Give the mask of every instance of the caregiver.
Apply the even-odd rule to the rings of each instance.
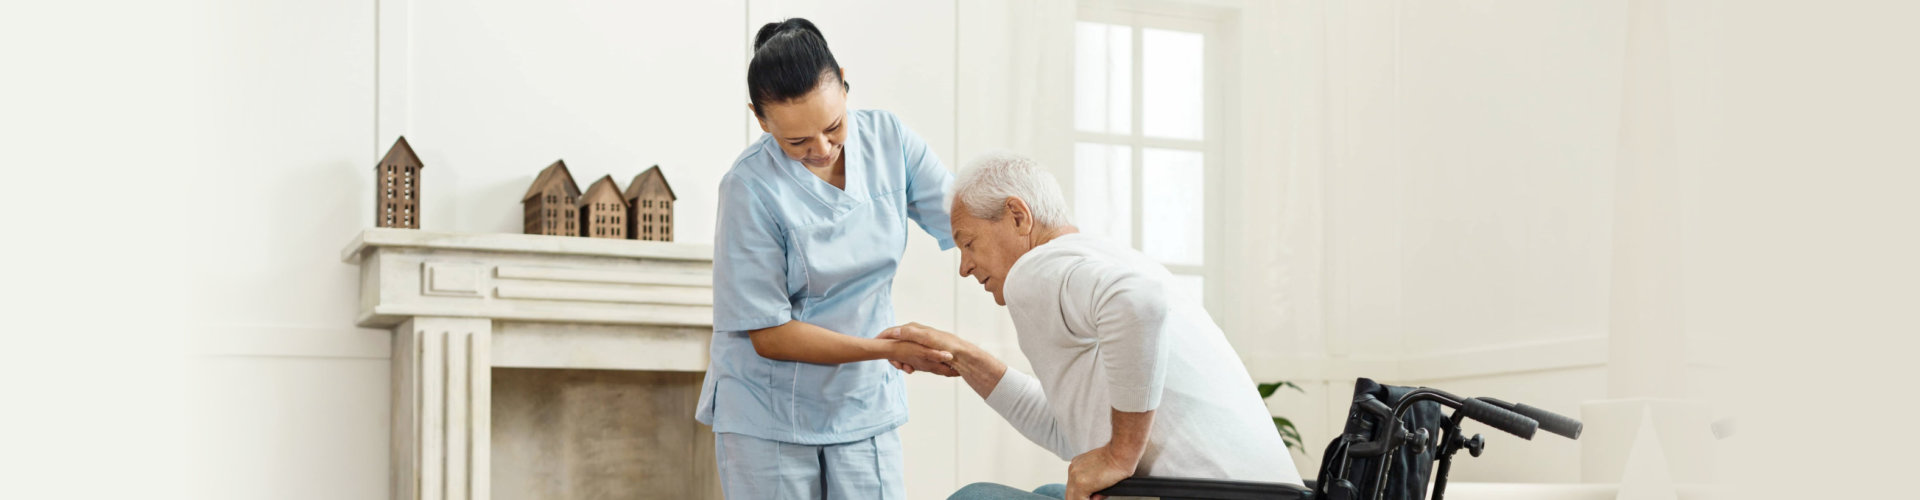
[[[822,34],[810,21],[798,18],[765,25],[757,34],[747,75],[750,107],[765,134],[745,149],[721,181],[713,276],[714,337],[696,418],[716,432],[716,457],[724,494],[731,499],[903,499],[901,445],[895,430],[909,419],[902,373],[888,365],[954,375],[944,363],[952,354],[901,341],[873,338],[895,322],[890,300],[892,281],[908,239],[908,218],[937,239],[942,250],[953,247],[945,197],[953,178],[921,138],[890,112],[846,109],[849,87]]]

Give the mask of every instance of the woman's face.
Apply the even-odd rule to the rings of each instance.
[[[787,156],[814,169],[833,167],[840,158],[847,133],[846,89],[837,78],[821,78],[821,85],[802,97],[789,101],[764,104],[763,115],[758,117],[761,128],[773,137]]]

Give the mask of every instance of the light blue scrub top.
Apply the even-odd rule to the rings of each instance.
[[[845,190],[837,189],[782,153],[774,138],[764,135],[744,151],[721,182],[714,262],[714,336],[696,418],[717,433],[737,433],[769,440],[812,445],[843,443],[874,437],[903,425],[909,416],[902,375],[884,360],[828,365],[767,359],[757,354],[747,332],[799,320],[847,335],[869,338],[896,324],[890,299],[892,282],[908,239],[908,218],[937,239],[942,250],[953,247],[946,199],[953,177],[921,138],[886,111],[849,111],[845,156]]]

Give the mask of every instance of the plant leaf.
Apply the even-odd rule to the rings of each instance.
[[[1283,440],[1283,444],[1292,449],[1298,449],[1305,451],[1302,438],[1293,423],[1288,419],[1284,417],[1272,417],[1275,426]]]
[[[1258,388],[1262,398],[1263,399],[1269,398],[1281,388],[1290,388],[1297,392],[1304,394],[1304,389],[1295,383],[1288,381],[1277,381],[1275,382],[1258,384]]]
[[[1302,438],[1297,429],[1289,418],[1277,417],[1272,417],[1277,431],[1283,439],[1283,443],[1291,449],[1299,449],[1305,451]],[[1306,393],[1302,387],[1290,381],[1278,381],[1267,383],[1263,383],[1256,385],[1263,400],[1269,398],[1281,388],[1290,388],[1302,394]]]

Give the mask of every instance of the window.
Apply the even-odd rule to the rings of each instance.
[[[1145,11],[1084,8],[1075,27],[1074,103],[1075,153],[1072,177],[1076,221],[1082,230],[1128,243],[1164,265],[1175,274],[1174,287],[1204,301],[1205,282],[1211,270],[1207,256],[1208,174],[1210,156],[1220,146],[1210,126],[1211,85],[1219,78],[1209,61],[1208,45],[1214,31],[1214,21]]]

